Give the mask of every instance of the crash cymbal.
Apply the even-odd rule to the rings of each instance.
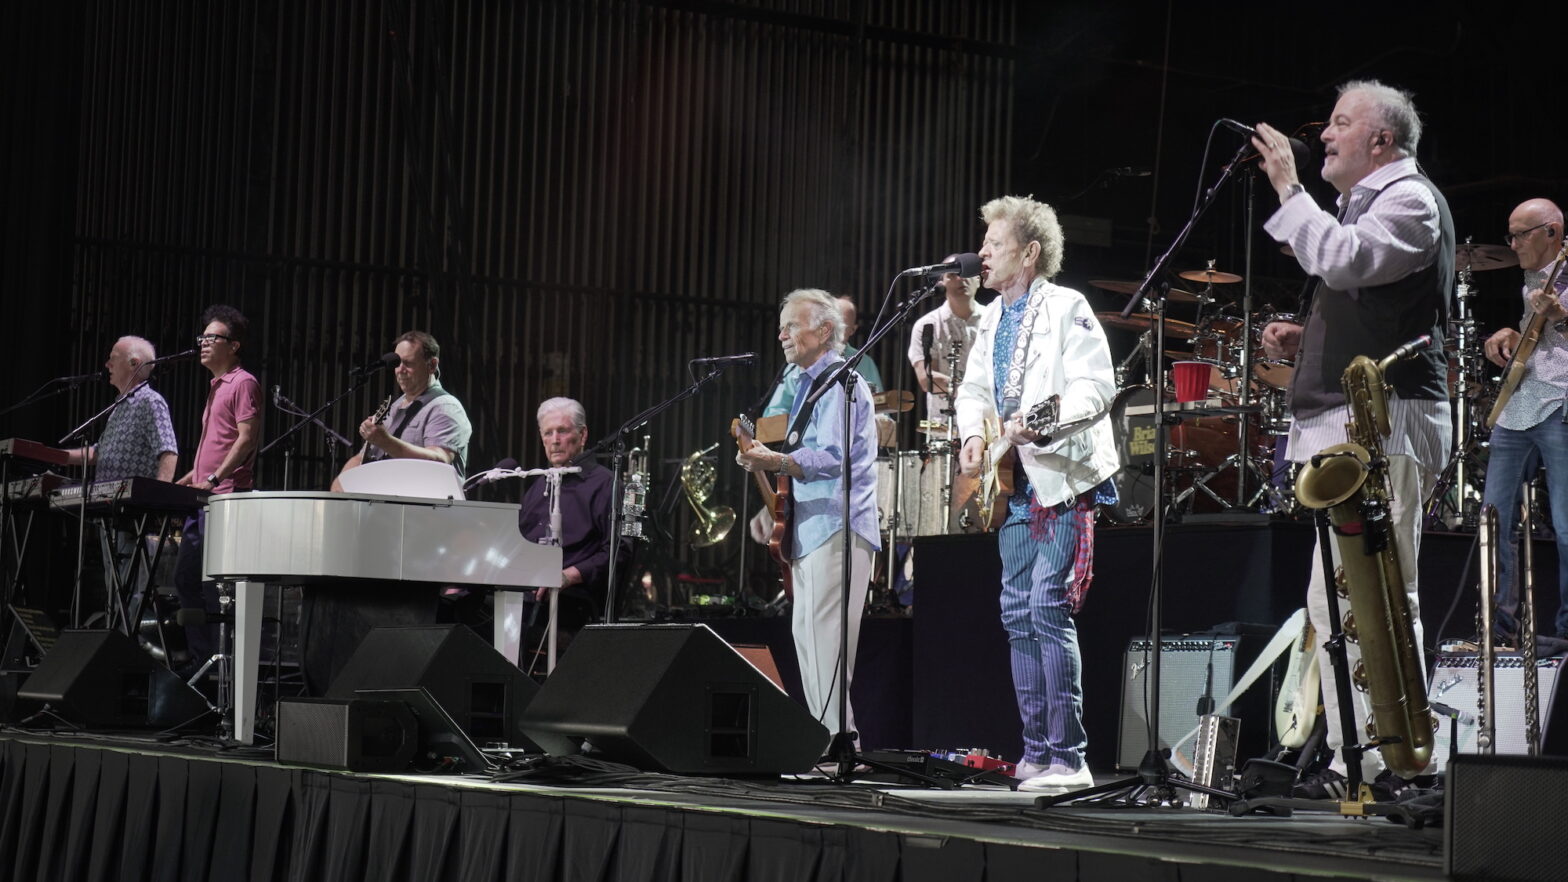
[[[1473,271],[1484,271],[1518,266],[1518,259],[1510,247],[1499,245],[1462,243],[1457,246],[1455,270],[1461,270],[1467,268]]]
[[[1129,296],[1137,292],[1142,284],[1138,281],[1104,280],[1091,280],[1089,284],[1100,289]],[[1195,293],[1181,289],[1171,288],[1168,299],[1173,302],[1200,302],[1199,296]]]
[[[1135,313],[1124,318],[1116,311],[1096,312],[1097,317],[1103,326],[1141,332],[1154,328],[1156,317],[1150,314]],[[1190,338],[1196,330],[1193,323],[1167,318],[1164,320],[1166,337]]]
[[[1181,271],[1178,276],[1189,281],[1201,282],[1207,284],[1229,284],[1238,283],[1243,280],[1242,276],[1213,269]]]
[[[908,412],[913,408],[914,396],[912,392],[904,390],[888,390],[874,394],[873,401],[876,413]]]

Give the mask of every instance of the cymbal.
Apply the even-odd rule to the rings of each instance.
[[[1243,280],[1242,276],[1212,269],[1185,271],[1178,273],[1179,277],[1190,281],[1201,282],[1208,284],[1229,284],[1238,283]]]
[[[1103,290],[1130,296],[1136,293],[1141,285],[1138,281],[1104,280],[1091,280],[1089,284]],[[1173,302],[1200,302],[1198,294],[1181,289],[1173,288],[1169,292],[1168,299]]]
[[[876,413],[908,412],[913,408],[914,396],[912,392],[904,390],[888,390],[873,394],[874,409]]]
[[[1095,314],[1103,326],[1135,331],[1141,331],[1153,329],[1156,317],[1146,313],[1135,313],[1123,318],[1118,311],[1103,311]],[[1164,321],[1167,336],[1187,338],[1195,334],[1196,328],[1193,323],[1167,318]]]
[[[1499,245],[1462,243],[1457,246],[1455,270],[1459,270],[1467,267],[1473,271],[1483,271],[1518,266],[1518,259],[1510,247]]]

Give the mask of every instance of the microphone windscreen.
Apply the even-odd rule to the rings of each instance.
[[[504,470],[513,470],[518,468],[519,464],[515,458],[510,457],[506,457],[495,464],[494,468]]]
[[[960,253],[955,258],[959,265],[958,274],[960,278],[972,278],[981,275],[982,261],[976,253]]]
[[[395,351],[384,353],[379,359],[381,363],[390,366],[395,366],[400,362],[400,358],[397,353]]]

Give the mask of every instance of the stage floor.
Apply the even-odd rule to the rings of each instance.
[[[280,766],[265,749],[224,750],[209,742],[7,731],[0,733],[0,848],[13,878],[78,878],[741,879],[1066,880],[1083,879],[1278,880],[1311,878],[1425,880],[1444,878],[1442,830],[1414,830],[1383,819],[1347,819],[1328,814],[1234,817],[1186,809],[1034,808],[1034,796],[975,784],[949,791],[860,783],[842,786],[813,775],[761,781],[659,775],[559,761],[521,776],[367,775]]]

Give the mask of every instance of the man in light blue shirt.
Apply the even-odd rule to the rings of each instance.
[[[841,579],[844,546],[843,477],[846,458],[851,481],[849,522],[851,575],[848,596],[848,669],[853,672],[861,620],[874,552],[880,548],[876,515],[876,435],[871,392],[863,377],[856,375],[854,405],[848,433],[843,430],[843,388],[835,383],[813,406],[807,403],[813,389],[826,382],[844,360],[842,355],[844,323],[832,296],[818,289],[799,289],[786,296],[780,311],[779,339],[787,362],[799,368],[801,381],[790,410],[790,427],[782,453],[757,443],[737,455],[737,463],[748,471],[781,472],[793,477],[793,518],[784,544],[793,582],[792,625],[807,706],[817,719],[830,727],[838,726],[838,669],[844,589]],[[853,732],[855,728],[852,709],[848,709],[842,731]]]

